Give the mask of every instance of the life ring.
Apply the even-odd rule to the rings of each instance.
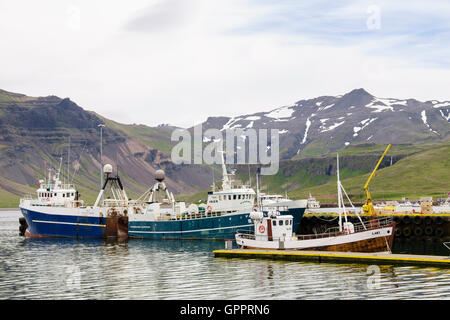
[[[265,231],[265,227],[262,225],[259,226],[259,231],[260,233],[264,233]]]
[[[212,208],[209,204],[206,209],[207,209],[207,211],[211,212],[212,210]]]

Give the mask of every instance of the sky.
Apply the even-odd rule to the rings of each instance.
[[[210,116],[234,116],[272,110],[278,107],[294,104],[298,100],[327,95],[340,95],[357,88],[364,88],[377,97],[415,98],[421,101],[434,100],[450,100],[450,0],[421,1],[415,0],[401,1],[213,0],[135,0],[131,1],[81,0],[36,1],[0,0],[0,89],[35,96],[57,95],[62,98],[68,97],[82,107],[122,123],[134,123],[155,126],[163,123],[183,127],[190,127],[204,121]]]

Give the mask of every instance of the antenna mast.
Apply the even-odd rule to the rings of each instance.
[[[68,153],[67,168],[68,169],[67,174],[67,183],[69,183],[70,171],[70,134],[69,136],[69,140]]]

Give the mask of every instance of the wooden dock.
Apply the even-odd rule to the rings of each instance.
[[[268,259],[277,260],[302,261],[345,263],[378,264],[399,265],[428,266],[446,268],[450,268],[450,256],[444,256],[417,255],[403,254],[373,253],[342,252],[318,251],[274,250],[250,249],[227,249],[225,250],[217,250],[213,251],[215,257],[234,258]]]

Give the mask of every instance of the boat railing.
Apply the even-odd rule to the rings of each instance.
[[[185,213],[172,218],[172,220],[189,220],[205,218],[210,217],[219,217],[227,214],[228,213],[218,212],[206,212],[202,211],[204,212],[192,213]]]
[[[27,201],[33,200],[33,198],[30,194],[26,194],[21,198],[20,197],[20,202],[21,206],[25,201]]]
[[[51,184],[41,184],[39,188],[46,189],[50,188],[51,190],[55,190],[56,186],[59,189],[70,190],[75,189],[75,186],[72,184],[60,184],[56,185],[53,183],[49,183]]]
[[[102,201],[102,206],[105,207],[124,207],[126,205],[126,201],[124,200],[108,199],[106,199]]]
[[[352,225],[354,229],[352,233],[356,233],[380,228],[391,225],[393,221],[393,217],[375,217],[370,219],[364,223],[359,222]],[[331,227],[333,228],[328,228],[325,232],[321,233],[312,234],[304,235],[295,235],[300,240],[306,240],[311,239],[324,238],[334,236],[342,235],[342,233],[339,229],[339,227]]]

